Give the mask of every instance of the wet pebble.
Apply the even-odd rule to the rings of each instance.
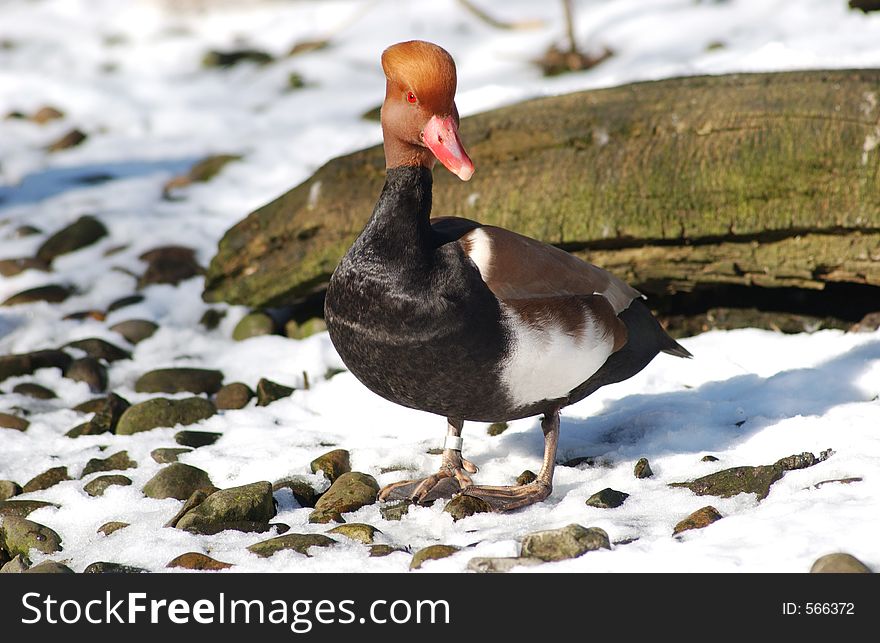
[[[222,387],[217,393],[215,397],[215,404],[219,410],[237,410],[245,407],[255,394],[248,386],[240,382],[233,382]]]
[[[37,258],[50,264],[59,256],[75,251],[93,244],[108,234],[106,227],[96,218],[86,214],[69,225],[53,234],[41,244],[36,253]]]
[[[96,458],[90,459],[85,466],[80,477],[83,478],[93,473],[120,470],[125,470],[137,467],[137,463],[130,458],[127,451],[120,451],[104,459]]]
[[[149,570],[143,568],[112,562],[108,562],[100,561],[89,564],[83,571],[84,574],[132,574],[149,573]]]
[[[69,286],[57,284],[50,284],[31,288],[19,292],[12,295],[2,302],[1,306],[12,306],[37,302],[56,303],[62,303],[74,293],[73,289]]]
[[[217,432],[199,431],[184,430],[175,434],[174,438],[177,443],[185,447],[198,448],[205,446],[209,446],[217,442],[223,434]]]
[[[189,392],[195,394],[206,394],[211,395],[220,390],[223,378],[222,372],[215,370],[196,368],[164,368],[148,372],[141,376],[135,384],[135,391],[141,393],[170,393]]]
[[[871,569],[861,561],[850,554],[838,552],[826,555],[817,559],[810,569],[810,573],[872,573]]]
[[[637,462],[634,467],[634,474],[636,478],[641,479],[649,478],[654,475],[647,458],[640,458]]]
[[[131,479],[123,475],[104,475],[97,477],[84,485],[83,490],[90,496],[94,497],[99,496],[103,496],[106,490],[112,486],[129,486],[133,483]]]
[[[47,489],[63,481],[71,480],[66,466],[60,466],[51,468],[39,474],[23,485],[23,493],[28,493]]]
[[[12,414],[4,413],[0,412],[0,429],[8,429],[20,431],[24,431],[29,427],[30,423],[29,421],[25,419]]]
[[[296,389],[272,381],[262,377],[258,382],[256,390],[257,402],[257,406],[266,406],[280,399],[290,396]]]
[[[216,571],[231,568],[232,564],[220,561],[198,552],[188,552],[178,556],[169,562],[166,566],[168,568],[180,568],[199,571]]]
[[[7,500],[22,493],[22,487],[13,481],[7,480],[0,480],[0,501]]]
[[[173,498],[180,500],[187,500],[196,490],[213,486],[209,476],[206,472],[198,468],[181,463],[174,463],[162,469],[145,484],[143,491],[147,497],[158,499]]]
[[[310,557],[309,550],[313,547],[326,547],[336,544],[336,540],[321,534],[286,534],[267,540],[256,543],[248,547],[248,551],[264,558],[272,556],[279,551],[291,550]]]
[[[203,274],[205,270],[196,262],[195,251],[191,248],[180,246],[163,246],[151,250],[141,255],[140,260],[147,262],[147,268],[137,283],[140,288],[153,284],[168,284],[175,285],[184,280]]]
[[[321,497],[316,504],[315,509],[309,517],[309,522],[316,523],[324,523],[332,521],[341,522],[341,514],[354,511],[364,506],[375,503],[379,488],[378,484],[372,476],[359,472],[348,472],[340,476]]]
[[[15,516],[5,516],[0,527],[0,543],[10,555],[20,554],[26,557],[31,549],[36,549],[42,553],[50,554],[61,550],[61,537],[53,530],[45,526],[27,519]]]
[[[98,338],[87,338],[70,342],[61,348],[72,348],[84,351],[87,356],[112,363],[113,361],[131,359],[131,353],[105,340]]]
[[[151,321],[138,319],[133,319],[117,323],[110,327],[110,330],[119,334],[126,340],[132,344],[136,344],[152,336],[158,328],[158,325]]]
[[[183,447],[178,448],[157,448],[151,451],[151,456],[154,461],[161,464],[167,464],[177,462],[180,455],[193,451],[191,448]]]
[[[197,533],[204,533],[212,527],[245,522],[263,523],[267,525],[276,513],[271,484],[267,482],[258,482],[218,491],[210,495],[196,507],[184,515],[176,524],[176,528]]]
[[[232,338],[237,341],[243,341],[252,337],[270,335],[274,333],[275,329],[275,322],[268,314],[260,312],[253,312],[244,316],[233,329]]]
[[[460,547],[442,544],[437,544],[426,547],[415,552],[409,566],[410,570],[420,569],[424,564],[430,561],[442,559],[451,556],[460,551]]]
[[[696,529],[701,529],[721,519],[722,515],[713,506],[706,506],[694,512],[676,524],[673,530],[673,535],[676,535],[684,531]]]
[[[13,393],[14,393],[37,399],[45,400],[50,399],[56,399],[57,397],[56,393],[50,389],[37,383],[29,382],[24,382],[16,385],[13,389]]]
[[[332,483],[343,474],[351,471],[350,454],[347,450],[341,449],[337,449],[326,453],[313,460],[310,464],[310,468],[313,473],[323,472],[324,476]]]
[[[130,524],[125,522],[117,521],[112,521],[104,524],[98,528],[97,532],[103,534],[104,536],[108,536],[117,531],[126,527],[130,526]]]
[[[127,409],[120,418],[116,431],[117,435],[128,435],[160,427],[172,427],[178,425],[189,425],[208,418],[216,414],[216,409],[210,401],[200,397],[190,397],[182,399],[154,398],[134,405]]]
[[[612,508],[616,508],[622,505],[629,496],[629,494],[609,488],[606,488],[590,496],[587,500],[585,504],[592,507],[604,509]]]
[[[93,357],[82,357],[84,358],[74,359],[64,372],[65,377],[72,380],[86,383],[93,393],[103,392],[107,388],[108,378],[107,369],[98,360]]]
[[[522,541],[521,556],[537,558],[546,562],[557,561],[574,558],[599,549],[611,549],[610,541],[606,532],[599,528],[586,528],[577,524],[571,524],[564,528],[537,532],[526,535]]]
[[[329,530],[327,533],[340,535],[364,544],[373,544],[376,533],[381,533],[379,530],[371,525],[363,523],[349,523],[341,525]]]

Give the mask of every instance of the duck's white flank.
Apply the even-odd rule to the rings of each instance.
[[[510,307],[503,305],[505,322],[511,334],[510,354],[501,369],[501,378],[511,399],[522,406],[543,400],[563,398],[600,369],[613,351],[613,337],[609,336],[588,311],[584,310],[585,320],[582,333],[576,334],[568,333],[560,322],[549,314],[540,324],[529,323]]]

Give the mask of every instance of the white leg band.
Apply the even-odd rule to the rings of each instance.
[[[456,436],[447,435],[444,444],[444,448],[458,451],[462,451],[463,442],[463,438]]]

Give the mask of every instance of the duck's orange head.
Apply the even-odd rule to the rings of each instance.
[[[382,55],[382,64],[386,77],[386,94],[381,115],[388,166],[407,165],[425,165],[431,167],[435,158],[461,179],[467,181],[473,175],[474,167],[464,148],[458,135],[459,115],[454,101],[457,82],[456,67],[451,55],[441,47],[424,41],[407,41],[390,46]]]

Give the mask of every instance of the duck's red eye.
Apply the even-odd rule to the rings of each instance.
[[[413,104],[417,102],[417,99],[414,93],[410,91],[410,92],[407,93],[407,99],[409,103]]]

